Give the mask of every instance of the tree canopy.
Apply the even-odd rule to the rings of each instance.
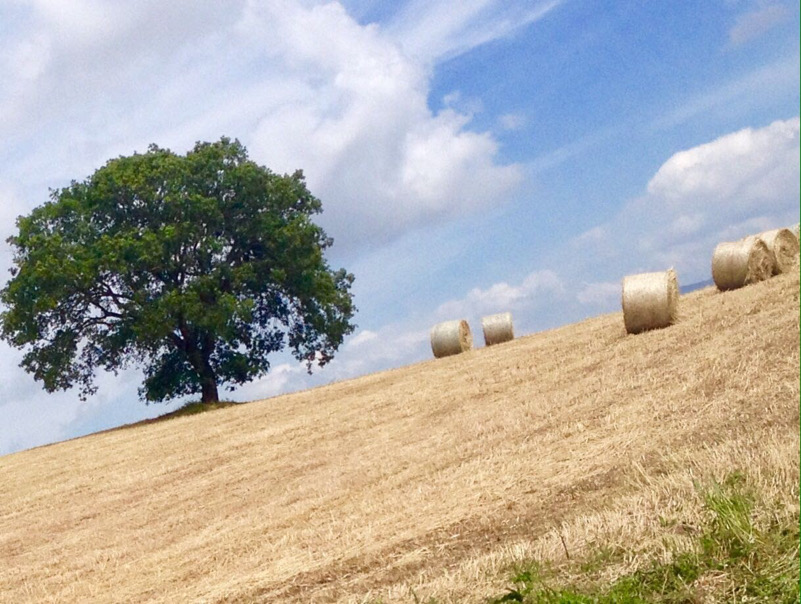
[[[3,339],[25,351],[21,365],[50,392],[79,385],[82,399],[96,391],[94,379],[98,367],[112,372],[135,365],[143,367],[145,378],[139,394],[149,402],[200,392],[203,402],[218,401],[218,385],[235,386],[265,375],[270,367],[268,356],[287,347],[310,371],[329,362],[347,334],[353,332],[352,274],[330,269],[323,253],[333,242],[310,217],[321,211],[321,202],[308,191],[302,172],[280,176],[250,160],[241,143],[224,138],[215,143],[199,143],[185,156],[151,145],[146,153],[113,159],[84,181],[51,192],[51,200],[17,220],[18,234],[7,239],[15,251],[12,277],[0,293],[5,309],[0,317]]]

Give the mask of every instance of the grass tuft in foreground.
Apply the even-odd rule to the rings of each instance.
[[[505,594],[490,600],[491,604],[518,602],[529,604],[589,604],[730,602],[799,603],[799,520],[797,510],[788,519],[771,509],[770,502],[761,501],[748,487],[745,476],[734,472],[723,481],[699,490],[705,514],[704,524],[693,531],[695,535],[690,551],[673,551],[668,562],[652,559],[635,571],[620,577],[610,584],[604,584],[598,578],[606,566],[622,559],[627,552],[603,549],[589,558],[571,562],[572,568],[553,568],[534,562],[518,566],[512,580],[514,586]],[[581,578],[565,584],[559,578],[573,575]]]

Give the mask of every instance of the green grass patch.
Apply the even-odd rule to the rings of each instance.
[[[190,402],[175,410],[153,418],[141,420],[137,422],[126,424],[120,426],[97,432],[97,434],[139,428],[151,424],[169,420],[178,417],[193,415],[246,403],[241,403],[230,401],[221,401],[214,403]]]
[[[749,488],[743,475],[735,472],[725,480],[700,490],[706,519],[698,531],[691,551],[674,551],[668,563],[653,560],[645,566],[606,585],[599,583],[598,576],[603,569],[623,558],[624,552],[603,548],[584,559],[570,562],[571,567],[558,569],[534,562],[517,567],[511,580],[513,586],[504,594],[488,601],[492,604],[518,602],[526,604],[560,604],[691,603],[709,601],[753,602],[776,604],[794,604],[799,602],[799,516],[782,521],[777,514],[761,514],[767,521],[760,523],[755,522],[757,506],[764,512],[766,507]],[[559,576],[582,576],[581,582],[564,583]]]
[[[190,402],[173,411],[158,417],[159,420],[191,415],[193,415],[205,412],[237,405],[242,403],[230,401],[220,401],[215,403]]]

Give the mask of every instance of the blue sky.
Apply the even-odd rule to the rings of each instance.
[[[325,210],[318,220],[335,239],[329,262],[354,272],[358,327],[330,365],[310,376],[287,356],[277,355],[268,376],[227,395],[236,400],[253,400],[431,358],[427,332],[438,320],[468,318],[480,346],[480,316],[511,310],[517,334],[527,334],[619,309],[620,281],[625,274],[675,267],[683,285],[706,280],[715,243],[799,221],[799,5],[775,0],[711,0],[699,3],[622,1],[378,0],[193,0],[116,2],[112,0],[11,0],[0,4],[0,229],[3,240],[14,232],[14,219],[47,200],[48,190],[86,177],[110,158],[145,150],[150,142],[183,153],[199,140],[238,137],[254,159],[280,173],[302,168]],[[74,392],[48,394],[17,366],[22,354],[0,343],[0,376],[5,387],[0,406],[0,455],[169,412],[182,402],[147,406],[136,399],[139,371],[98,375],[99,393],[82,404]],[[7,276],[12,251],[0,246],[0,271]]]

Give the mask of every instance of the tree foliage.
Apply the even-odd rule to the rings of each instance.
[[[3,339],[26,351],[21,365],[50,392],[78,385],[83,398],[95,391],[94,378],[97,368],[113,371],[140,364],[146,375],[139,394],[149,401],[160,401],[180,395],[201,393],[204,403],[218,400],[217,385],[239,385],[264,375],[269,369],[268,355],[286,348],[309,368],[329,362],[347,334],[353,332],[352,274],[329,268],[323,253],[333,242],[310,218],[321,211],[321,203],[307,190],[302,172],[280,176],[251,161],[241,143],[223,138],[215,143],[199,143],[183,157],[154,145],[145,153],[111,160],[86,180],[52,192],[50,201],[17,220],[18,234],[7,239],[15,251],[12,277],[0,294],[6,308],[0,317]]]

